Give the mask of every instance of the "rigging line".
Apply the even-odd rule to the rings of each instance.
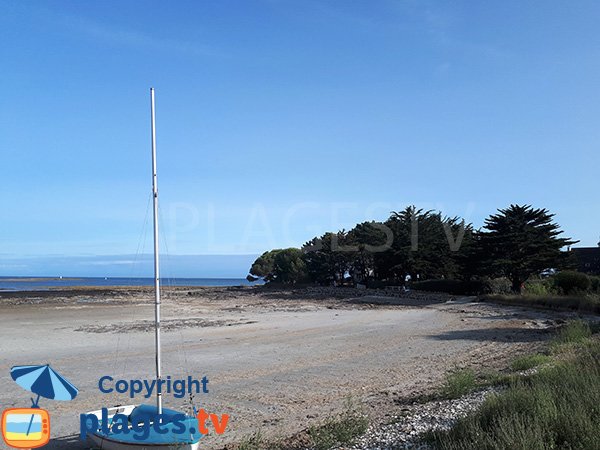
[[[165,299],[171,300],[170,296],[173,285],[171,268],[171,258],[166,237],[164,221],[162,217],[162,209],[160,203],[158,207],[159,235],[159,239],[163,246],[163,251],[161,254],[161,261],[167,264],[161,264],[161,273],[167,275],[162,277],[161,290],[161,294],[164,294]]]
[[[145,248],[147,239],[149,216],[150,206],[152,198],[152,194],[149,193],[145,212],[144,221],[141,232],[138,238],[138,242],[134,259],[130,272],[131,278],[133,278],[134,271],[136,270],[141,255]],[[127,305],[131,308],[131,312],[129,316],[129,322],[134,323],[137,308],[133,305]],[[125,351],[129,351],[132,337],[131,333],[127,333],[127,343],[125,347]],[[128,359],[124,358],[123,366],[121,375],[124,376],[126,371]],[[120,340],[120,332],[117,344],[118,345]],[[116,373],[116,360],[115,363],[115,371],[112,373]],[[117,348],[117,358],[118,356],[118,347]]]
[[[148,194],[148,199],[145,213],[144,217],[144,221],[141,232],[138,238],[138,243],[136,248],[136,252],[134,257],[134,261],[131,268],[130,273],[131,278],[133,278],[133,275],[138,263],[140,253],[143,253],[146,243],[146,241],[148,226],[149,211],[151,199],[151,194]],[[133,323],[135,318],[136,308],[130,305],[131,309],[130,318],[130,323]],[[131,334],[127,332],[127,344],[124,350],[129,350],[131,341]],[[125,357],[122,372],[124,376],[127,364],[127,360]],[[118,344],[120,340],[120,333],[119,335]],[[116,372],[116,366],[115,368],[115,374]],[[118,350],[117,355],[118,357]]]
[[[182,329],[180,327],[178,331],[179,337],[179,343],[180,351],[177,353],[180,371],[183,372],[186,377],[190,376],[187,354],[184,341]],[[160,233],[163,242],[167,258],[167,262],[170,261],[171,254],[169,249],[165,230],[167,229],[164,224],[163,212],[159,203],[158,220],[159,218],[159,229],[164,231]],[[171,295],[174,295],[177,291],[173,287],[173,279],[171,270],[167,268],[166,272],[169,276],[167,283],[170,288],[169,296],[169,300],[174,299]],[[193,397],[190,395],[190,410],[193,411]],[[183,364],[181,358],[182,354],[184,359]]]
[[[135,253],[133,262],[131,266],[129,275],[131,279],[136,267],[140,249],[142,242],[143,236],[145,236],[145,232],[147,224],[149,207],[150,201],[150,196],[149,196],[146,208],[143,225],[138,236],[138,240]],[[116,372],[119,355],[121,337],[120,332],[117,338],[115,356],[113,366],[113,374],[117,373]]]
[[[164,247],[164,253],[167,264],[166,271],[167,272],[166,285],[171,288],[173,287],[173,279],[171,270],[169,268],[170,266],[171,256],[168,245],[167,238],[165,230],[166,230],[165,222],[163,218],[162,208],[160,204],[158,206],[159,234],[161,239]]]
[[[173,292],[174,284],[173,282],[174,278],[172,275],[171,266],[171,255],[169,250],[167,238],[165,230],[167,229],[163,217],[161,205],[159,204],[158,210],[159,230],[159,239],[162,239],[161,243],[162,242],[164,250],[163,253],[165,257],[166,265],[164,272],[166,272],[167,276],[163,285],[165,288],[169,288],[167,293],[170,294]]]
[[[167,238],[165,230],[167,229],[165,222],[163,218],[163,213],[160,203],[158,210],[159,230],[159,237],[161,240],[164,249],[163,253],[165,257],[164,260],[166,263],[163,273],[166,273],[167,275],[164,279],[165,282],[163,284],[165,292],[165,297],[172,301],[175,288],[174,279],[171,268],[171,255],[169,249]]]
[[[177,291],[174,283],[174,279],[169,262],[171,261],[171,256],[166,236],[167,234],[164,230],[168,230],[164,224],[163,212],[159,203],[159,230],[163,230],[160,234],[161,241],[164,247],[165,258],[167,265],[163,273],[167,273],[167,277],[163,286],[168,287],[168,291],[165,291],[165,298],[167,298],[171,301],[176,298]],[[179,339],[179,351],[176,352],[179,371],[180,375],[185,375],[186,379],[190,375],[187,369],[187,356],[184,345],[182,331],[180,327],[178,331]],[[187,410],[193,412],[193,404]],[[186,360],[182,362],[182,354]],[[183,407],[185,407],[185,402],[184,400]]]

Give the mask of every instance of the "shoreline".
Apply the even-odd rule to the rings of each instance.
[[[0,278],[0,292],[31,292],[80,288],[115,288],[119,287],[133,289],[137,287],[154,287],[154,279],[150,277],[74,277],[64,278],[54,277],[26,278],[10,277]],[[248,286],[261,286],[262,282],[252,283],[242,278],[166,278],[161,278],[161,284],[163,288],[174,287],[225,287]]]

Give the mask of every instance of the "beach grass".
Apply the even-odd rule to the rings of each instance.
[[[369,423],[368,419],[359,408],[357,408],[351,400],[347,400],[345,409],[339,414],[328,417],[322,424],[309,427],[308,433],[312,442],[312,447],[316,450],[328,450],[340,446],[349,444],[355,439],[366,432]]]
[[[448,399],[455,399],[472,392],[478,385],[474,371],[470,369],[455,369],[446,375],[445,381],[441,389],[441,397]]]
[[[533,375],[504,378],[508,384],[505,390],[490,396],[477,411],[458,421],[450,431],[439,431],[427,434],[426,440],[436,448],[442,450],[465,450],[470,449],[493,450],[507,449],[524,450],[563,449],[596,450],[600,448],[600,353],[600,338],[591,335],[590,328],[579,320],[567,324],[558,334],[553,343],[553,356],[551,362],[540,367]],[[522,366],[548,359],[533,355]]]
[[[531,369],[537,367],[550,361],[552,359],[547,355],[538,353],[536,354],[526,355],[516,358],[511,364],[511,368],[516,371],[523,371]]]

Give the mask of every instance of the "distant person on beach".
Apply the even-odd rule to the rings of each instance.
[[[410,274],[406,274],[404,281],[404,291],[409,291],[410,289],[410,282],[412,279],[411,275]]]

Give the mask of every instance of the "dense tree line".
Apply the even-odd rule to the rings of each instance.
[[[399,212],[393,212],[385,222],[365,222],[358,224],[350,231],[328,232],[307,242],[300,248],[277,249],[265,252],[253,264],[248,279],[290,284],[311,282],[326,285],[346,283],[383,284],[402,284],[405,280],[448,279],[471,280],[475,278],[504,276],[509,279],[515,292],[520,292],[522,284],[532,275],[548,267],[561,268],[569,266],[569,255],[562,248],[577,242],[560,236],[562,232],[547,209],[537,209],[527,205],[512,205],[487,218],[482,229],[475,230],[473,225],[458,217],[447,217],[436,211],[426,211],[410,206]]]

